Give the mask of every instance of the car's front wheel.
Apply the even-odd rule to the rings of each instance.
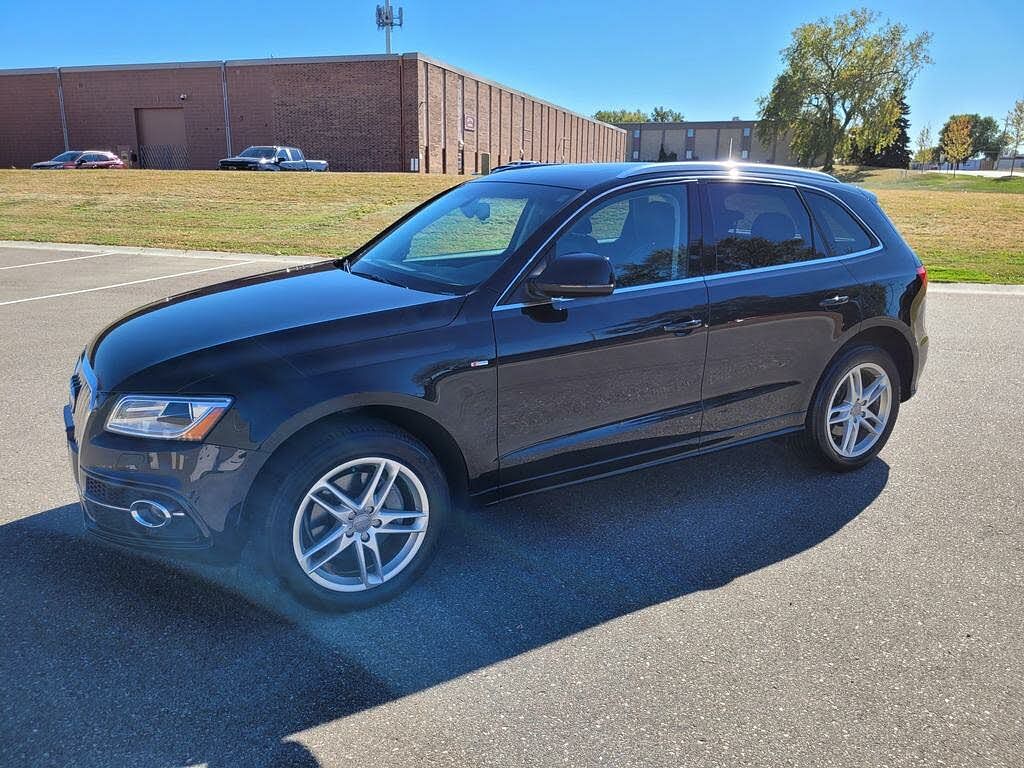
[[[427,567],[449,513],[450,497],[444,474],[429,450],[408,433],[381,422],[361,421],[320,430],[289,450],[274,469],[281,479],[273,498],[267,536],[276,572],[291,591],[304,602],[320,608],[342,611],[368,607],[392,598],[406,588]]]
[[[809,410],[804,431],[795,437],[794,443],[800,453],[818,463],[840,471],[853,470],[865,465],[881,451],[895,426],[900,406],[900,381],[898,369],[887,352],[875,346],[856,346],[840,355],[824,374]]]

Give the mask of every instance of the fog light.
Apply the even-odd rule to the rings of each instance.
[[[137,500],[131,504],[129,510],[136,523],[148,528],[159,528],[165,525],[170,521],[172,516],[170,511],[160,503],[150,500]]]

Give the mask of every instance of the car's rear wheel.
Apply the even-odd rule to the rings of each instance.
[[[320,608],[341,611],[368,607],[392,598],[411,584],[428,565],[450,511],[449,490],[442,470],[427,448],[408,433],[381,422],[361,421],[325,429],[294,447],[274,470],[283,478],[273,499],[267,537],[276,572],[289,589],[304,602]]]
[[[800,453],[818,463],[840,471],[857,469],[872,460],[885,445],[895,425],[900,405],[900,382],[898,370],[888,352],[874,346],[857,346],[847,351],[832,363],[822,378],[809,411],[804,431],[795,438],[794,443]]]

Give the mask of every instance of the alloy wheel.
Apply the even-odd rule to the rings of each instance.
[[[871,450],[886,431],[892,408],[892,388],[890,380],[884,369],[876,363],[858,363],[840,380],[830,398],[827,430],[833,449],[842,457],[850,459],[857,458]]]
[[[429,503],[422,482],[410,468],[393,458],[367,457],[348,461],[329,471],[310,487],[296,511],[292,532],[293,551],[299,566],[310,579],[328,589],[345,592],[357,592],[371,589],[398,575],[413,561],[423,541],[429,520]]]

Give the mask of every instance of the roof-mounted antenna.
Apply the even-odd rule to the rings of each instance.
[[[390,4],[390,0],[385,0],[383,5],[376,6],[376,22],[378,29],[385,29],[386,39],[386,53],[391,55],[391,36],[392,28],[403,26],[403,10],[401,7],[397,8],[397,15]]]

